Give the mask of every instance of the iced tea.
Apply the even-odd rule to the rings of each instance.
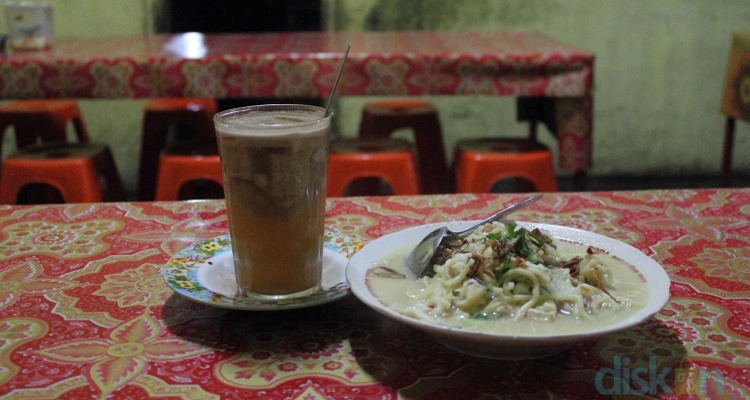
[[[237,282],[242,295],[278,298],[302,296],[318,290],[321,280],[328,143],[330,134],[330,115],[324,116],[325,111],[319,107],[299,105],[266,105],[233,109],[217,114],[215,122],[222,163],[225,195]]]

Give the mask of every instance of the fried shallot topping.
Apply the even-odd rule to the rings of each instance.
[[[463,246],[467,243],[467,240],[465,239],[459,239],[461,240],[457,240],[445,243],[446,248],[447,247],[454,248],[459,248]]]
[[[490,246],[494,252],[493,254],[494,258],[498,260],[503,259],[507,255],[513,250],[513,244],[509,243],[510,242],[491,241]]]
[[[553,243],[552,239],[545,235],[543,233],[539,228],[534,228],[531,232],[542,239],[544,243],[550,246],[555,249],[557,249],[557,246]],[[539,247],[543,247],[541,243],[536,245]]]
[[[470,256],[473,261],[467,274],[468,277],[475,277],[479,273],[483,271],[483,267],[486,260],[486,257],[475,253]]]
[[[559,264],[559,267],[564,268],[566,268],[570,270],[570,276],[574,278],[578,276],[579,272],[579,264],[581,260],[582,262],[582,257],[578,256],[577,256],[568,261]]]

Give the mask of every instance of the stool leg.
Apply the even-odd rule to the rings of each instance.
[[[442,138],[442,131],[439,121],[433,117],[424,116],[415,130],[415,140],[417,143],[417,147],[420,178],[422,182],[422,191],[426,194],[433,194],[446,193],[453,190],[450,186],[451,181],[448,177],[449,171],[447,164],[445,150]],[[426,142],[430,142],[430,145],[419,145]]]
[[[587,172],[584,170],[578,170],[574,172],[573,181],[573,187],[575,191],[585,191],[587,184]]]
[[[100,168],[101,173],[104,177],[110,201],[124,201],[126,197],[122,182],[118,171],[115,162],[111,149],[108,146],[102,155],[102,164]]]
[[[536,188],[536,191],[547,192],[558,192],[558,187],[556,178],[554,174],[554,170],[553,163],[551,158],[545,163],[547,164],[546,168],[540,169],[536,174],[536,180],[535,184]]]
[[[102,189],[100,185],[95,166],[90,164],[90,168],[86,168],[79,174],[73,174],[68,176],[68,182],[77,182],[74,186],[75,190],[68,189],[68,187],[58,187],[67,203],[79,203],[98,202],[102,201]]]
[[[73,123],[76,134],[79,142],[89,142],[90,138],[88,130],[86,125],[80,116],[73,118]]]
[[[389,137],[395,131],[405,128],[413,129],[417,150],[418,173],[420,180],[422,193],[429,194],[446,193],[452,191],[452,181],[449,177],[449,169],[447,165],[445,149],[443,141],[442,129],[438,118],[433,114],[417,114],[402,118],[395,117],[391,118],[379,116],[364,112],[362,118],[359,134],[361,138]]]
[[[345,168],[338,163],[335,158],[331,157],[329,159],[327,175],[326,194],[327,197],[343,197],[348,182],[348,178],[345,174]]]
[[[137,199],[140,201],[152,201],[155,197],[157,182],[157,177],[161,150],[166,146],[168,125],[160,123],[159,118],[150,118],[147,114],[144,118],[138,177],[138,190]]]
[[[179,192],[181,187],[185,184],[186,180],[179,177],[174,169],[180,169],[173,166],[167,167],[162,163],[162,164],[158,174],[155,196],[155,201],[172,201],[179,200]]]
[[[720,183],[720,187],[728,187],[730,186],[732,171],[731,171],[734,137],[736,124],[735,119],[727,116],[725,124],[725,132],[722,163]]]
[[[538,136],[538,121],[534,119],[533,119],[529,121],[529,139],[533,141],[536,141]]]
[[[7,177],[7,171],[4,175],[3,179],[0,179],[0,204],[16,204],[17,200],[17,195],[16,191],[14,191],[12,186],[10,185],[10,181]]]
[[[459,152],[457,153],[458,157],[455,162],[456,167],[455,168],[455,188],[457,193],[484,192],[489,192],[490,188],[486,188],[480,183],[478,183],[478,174],[475,167],[479,163],[475,162],[468,162],[469,156]]]
[[[392,177],[396,176],[400,176],[400,179],[393,179],[393,182],[388,180],[389,185],[391,186],[395,195],[418,195],[420,190],[418,181],[417,172],[413,167],[414,163],[399,166],[395,169],[391,169],[390,173]]]

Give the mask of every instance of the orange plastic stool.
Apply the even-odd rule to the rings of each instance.
[[[441,126],[436,108],[428,102],[415,99],[406,99],[402,100],[391,100],[372,102],[364,105],[359,135],[363,138],[389,137],[394,131],[405,128],[410,128],[414,133],[421,190],[424,194],[446,193],[451,191],[451,180],[444,178],[449,175]]]
[[[531,182],[537,191],[550,192],[557,191],[557,184],[554,171],[552,155],[550,151],[540,143],[527,139],[502,139],[489,138],[485,139],[468,139],[459,141],[456,145],[455,167],[456,191],[460,193],[476,192],[481,193],[489,192],[497,181],[507,178],[523,178]]]
[[[387,139],[338,139],[331,141],[328,164],[327,197],[340,197],[345,195],[347,186],[358,178],[380,178],[389,184],[396,195],[410,195],[419,194],[419,184],[413,152],[414,148],[407,140]]]
[[[0,154],[2,153],[3,137],[8,127],[13,126],[16,138],[16,148],[19,149],[40,143],[51,142],[56,142],[60,143],[68,141],[68,124],[73,123],[76,136],[79,142],[88,142],[90,139],[88,130],[81,116],[81,112],[75,100],[17,100],[0,106]]]
[[[19,149],[42,142],[67,142],[67,127],[72,121],[78,142],[86,142],[90,140],[89,134],[76,101],[72,100],[18,100],[0,106],[0,135],[2,135],[8,127],[13,126],[15,131],[16,147]],[[0,140],[0,151],[2,144],[2,140]]]
[[[169,154],[175,145],[191,147],[202,150],[194,155],[196,160],[201,157],[214,155],[218,154],[213,118],[217,110],[217,105],[215,100],[211,98],[165,98],[153,100],[146,104],[142,129],[142,141],[139,166],[137,199],[143,201],[154,200],[157,189],[157,179],[160,168],[161,153]],[[175,139],[174,143],[170,143],[170,132],[172,127],[180,127],[187,128],[192,135],[188,137]],[[189,156],[184,151],[183,156]],[[207,153],[204,149],[210,149]]]
[[[59,191],[66,203],[100,202],[104,199],[101,182],[105,183],[110,200],[119,201],[125,198],[122,184],[109,147],[101,143],[87,142],[89,143],[50,143],[26,147],[5,159],[2,165],[2,179],[0,179],[0,202],[4,204],[15,204],[19,193],[24,186],[39,183],[51,186]]]
[[[212,181],[223,187],[223,179],[219,155],[212,155],[200,156],[202,155],[189,156],[170,154],[161,154],[159,172],[155,197],[157,201],[178,200],[180,196],[180,189],[187,183],[192,181],[205,180]]]

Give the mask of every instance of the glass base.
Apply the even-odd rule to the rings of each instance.
[[[293,299],[297,298],[306,297],[321,291],[322,289],[320,283],[308,289],[301,291],[293,293],[287,294],[263,294],[250,291],[240,287],[238,289],[240,296],[255,300],[270,301],[279,301]]]

